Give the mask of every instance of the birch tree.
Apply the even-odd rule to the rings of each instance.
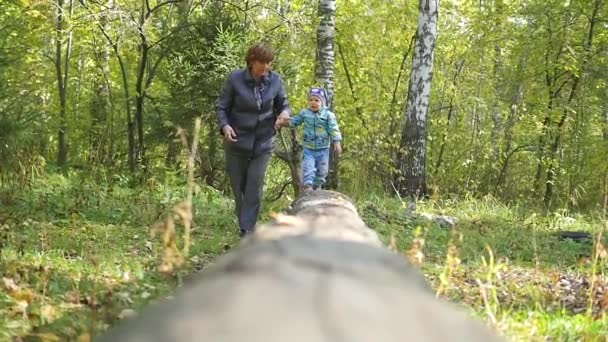
[[[325,87],[327,94],[327,107],[333,110],[335,53],[334,46],[336,18],[335,19],[336,7],[336,0],[320,0],[318,10],[319,19],[320,19],[317,29],[317,46],[316,53],[315,74],[316,82]],[[332,149],[330,149],[330,170],[327,183],[329,188],[337,188],[338,184],[338,171],[339,167],[337,157]]]
[[[427,125],[427,118],[429,110],[429,104],[433,71],[434,50],[438,33],[438,22],[439,0],[420,0],[417,33],[404,115],[405,123],[403,127],[399,150],[397,154],[396,167],[397,171],[396,186],[399,193],[405,196],[421,196],[427,193],[427,189],[425,177]]]

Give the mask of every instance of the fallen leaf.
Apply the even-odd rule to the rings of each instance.
[[[7,278],[3,277],[2,279],[5,287],[9,292],[14,292],[19,290],[20,289],[18,285],[17,286],[13,278]]]
[[[32,302],[35,296],[35,295],[31,290],[27,289],[20,289],[22,290],[15,291],[10,293],[10,296],[19,301],[24,301],[28,303]]]
[[[55,320],[57,316],[57,312],[54,306],[48,305],[43,305],[40,310],[41,316],[42,319],[49,323]]]
[[[16,313],[25,314],[28,306],[29,306],[28,302],[24,301],[18,301],[14,308]]]
[[[89,307],[94,308],[98,307],[99,305],[97,298],[93,295],[90,295],[86,297],[86,303]]]
[[[80,293],[77,291],[70,291],[65,294],[65,298],[66,302],[74,304],[80,304]]]
[[[608,308],[608,293],[605,293],[600,299],[598,303],[599,309],[602,312],[606,311]]]
[[[54,334],[50,333],[37,333],[31,335],[39,337],[41,341],[45,342],[49,342],[60,341],[60,338]]]
[[[123,309],[118,316],[119,319],[124,319],[136,316],[136,312],[134,310],[130,309]]]
[[[391,234],[391,237],[389,246],[389,250],[394,251],[392,252],[397,252],[397,243],[396,238],[394,234]]]
[[[89,342],[91,341],[91,337],[89,333],[84,333],[78,337],[77,342]]]

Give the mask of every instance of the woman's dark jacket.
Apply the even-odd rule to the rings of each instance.
[[[256,156],[273,150],[276,131],[274,127],[278,114],[285,110],[291,115],[291,111],[283,82],[279,74],[270,70],[257,86],[261,90],[256,100],[256,83],[248,69],[240,69],[231,73],[227,79],[216,106],[216,114],[219,122],[220,130],[227,124],[233,128],[237,136],[237,142],[225,142],[226,149],[232,153]]]

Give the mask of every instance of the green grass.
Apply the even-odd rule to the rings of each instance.
[[[17,335],[29,341],[85,339],[105,329],[120,317],[168,294],[179,282],[182,276],[202,267],[238,240],[236,225],[229,200],[213,189],[201,188],[195,200],[196,214],[190,262],[187,268],[168,276],[157,271],[163,251],[160,239],[150,239],[149,226],[183,198],[183,188],[153,182],[134,190],[121,183],[99,184],[74,178],[70,180],[60,176],[50,176],[43,179],[31,189],[15,194],[6,192],[1,193],[3,204],[0,208],[1,246],[0,272],[3,278],[0,284],[0,341],[7,341]]]
[[[561,215],[539,216],[520,208],[504,206],[493,199],[419,203],[418,211],[456,216],[460,220],[455,229],[448,229],[424,220],[408,219],[404,214],[403,206],[399,201],[379,198],[375,200],[360,200],[358,204],[364,220],[380,234],[386,244],[390,244],[391,236],[395,237],[397,249],[405,254],[411,249],[418,229],[421,233],[417,239],[425,241],[421,252],[424,258],[421,268],[441,296],[461,304],[475,316],[482,318],[504,335],[516,341],[543,340],[550,338],[557,341],[605,341],[608,334],[608,320],[605,315],[608,304],[608,287],[606,255],[600,255],[595,263],[594,243],[558,239],[554,234],[560,230],[586,231],[596,235],[605,227],[599,217],[576,215],[574,221]],[[590,297],[592,288],[595,293]],[[605,246],[605,238],[601,244]]]
[[[50,174],[38,180],[31,188],[18,192],[0,191],[0,274],[0,342],[19,336],[25,341],[84,340],[102,331],[122,317],[169,294],[180,282],[182,277],[208,264],[238,241],[237,230],[231,201],[216,190],[205,187],[198,188],[195,198],[195,229],[192,233],[191,259],[186,268],[167,275],[158,271],[163,251],[161,241],[150,238],[149,227],[184,198],[184,186],[169,176],[165,180],[153,179],[133,189],[127,180],[117,177],[92,180],[73,174],[69,178]],[[542,216],[523,208],[504,205],[490,198],[420,202],[417,210],[455,216],[460,220],[455,229],[448,229],[426,221],[405,216],[402,202],[389,198],[369,196],[355,201],[361,215],[389,246],[394,239],[395,249],[406,257],[415,253],[422,257],[421,268],[440,296],[459,304],[472,315],[480,318],[512,340],[604,341],[608,331],[608,321],[603,313],[608,306],[608,289],[605,254],[595,263],[594,244],[559,240],[553,234],[560,229],[581,230],[596,234],[604,227],[599,215],[572,215],[575,220],[568,219],[565,214]],[[268,220],[271,212],[281,211],[289,202],[286,198],[275,202],[265,202],[261,220]],[[595,293],[590,301],[591,288]]]

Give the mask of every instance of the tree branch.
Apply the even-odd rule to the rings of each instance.
[[[164,2],[162,2],[158,4],[151,9],[149,7],[148,0],[146,0],[146,2],[148,6],[148,13],[151,14],[158,10],[164,6],[171,4],[175,4],[186,1],[184,0],[168,0]]]
[[[292,184],[292,183],[290,180],[282,185],[281,190],[280,190],[278,195],[273,199],[271,199],[271,202],[274,202],[281,198],[284,192],[287,187],[288,186]]]
[[[557,97],[565,85],[573,78],[573,74],[571,72],[569,75],[561,84],[553,93],[553,98]]]
[[[360,120],[363,127],[367,130],[369,130],[366,120],[363,118],[361,106],[358,103],[358,99],[355,93],[353,82],[348,68],[341,44],[338,42],[335,43],[338,48],[338,52],[342,60],[342,65],[345,72],[351,93],[355,106],[357,113],[356,117]]]

